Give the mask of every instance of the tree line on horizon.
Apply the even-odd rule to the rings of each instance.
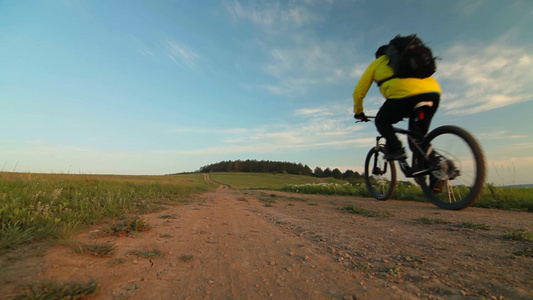
[[[332,177],[337,179],[348,180],[363,178],[358,172],[350,170],[342,172],[337,168],[333,169],[333,170],[329,168],[323,169],[317,166],[313,171],[308,165],[297,163],[263,160],[259,161],[255,160],[237,160],[233,161],[223,161],[201,167],[198,171],[199,173],[220,172],[238,172],[287,174],[311,176],[321,178]]]

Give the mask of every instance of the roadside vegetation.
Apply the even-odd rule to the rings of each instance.
[[[370,210],[362,208],[356,205],[351,205],[341,208],[344,210],[352,214],[355,214],[370,217],[377,217],[386,218],[391,217],[394,215],[390,212],[385,210]]]
[[[187,202],[192,194],[214,187],[203,179],[202,174],[175,175],[169,176],[134,176],[42,174],[0,172],[0,251],[11,248],[26,242],[47,239],[66,239],[84,227],[127,216],[131,214],[141,214],[160,210],[166,204]],[[132,226],[138,226],[143,222],[123,223],[123,227],[130,230]]]
[[[332,177],[324,178],[320,178],[302,175],[282,174],[260,173],[228,172],[217,172],[213,173],[209,173],[210,179],[220,184],[227,185],[232,188],[239,189],[264,189],[277,190],[286,185],[312,184],[325,183],[332,183],[339,184],[346,183],[345,181],[339,180]]]
[[[490,183],[486,185],[484,192],[481,197],[474,206],[478,207],[502,209],[507,210],[520,210],[533,212],[533,188],[527,187],[498,187]]]
[[[64,174],[40,174],[0,172],[0,251],[11,248],[26,242],[47,239],[67,239],[82,228],[112,220],[128,220],[125,216],[138,215],[159,210],[166,204],[187,202],[192,194],[215,187],[204,180],[203,175],[199,173],[159,176],[72,175]],[[307,194],[340,195],[359,197],[369,197],[368,190],[360,177],[354,177],[349,181],[337,179],[333,177],[321,177],[291,174],[232,172],[212,172],[209,177],[214,181],[237,189],[265,189]],[[533,189],[525,187],[520,188],[500,187],[488,184],[480,199],[473,206],[479,207],[533,212]],[[393,198],[399,200],[426,202],[425,198],[418,186],[409,182],[399,182]],[[144,224],[131,218],[132,223],[122,221],[115,230],[136,231],[134,227]],[[272,205],[273,201],[267,201],[264,205]]]
[[[346,196],[367,197],[371,197],[363,180],[337,183],[301,184],[288,184],[280,188],[281,191],[309,194],[340,195]],[[419,187],[408,182],[398,182],[393,198],[397,200],[405,200],[422,202],[426,201],[425,197]]]
[[[98,257],[103,257],[110,256],[116,247],[116,245],[112,242],[93,242],[89,243],[75,242],[70,242],[69,246],[73,252],[83,254],[89,254]]]
[[[518,188],[498,187],[488,184],[480,198],[471,206],[476,207],[509,210],[526,211],[533,212],[533,188]],[[362,182],[349,182],[341,184],[335,183],[303,184],[289,184],[280,188],[281,191],[310,194],[338,195],[362,197],[370,197],[366,185]],[[418,186],[413,183],[405,182],[399,182],[392,199],[401,200],[423,202],[427,202],[426,198]]]
[[[523,188],[487,187],[481,197],[471,206],[476,207],[533,212],[533,189],[529,188]],[[353,196],[362,197],[370,197],[365,185],[362,183],[328,184],[323,183],[319,184],[287,185],[279,190],[291,192],[314,194],[337,195]],[[423,202],[427,201],[420,188],[413,184],[405,183],[399,183],[392,199],[401,200]],[[490,191],[496,191],[500,196],[494,194]]]
[[[96,294],[98,290],[99,284],[97,281],[91,280],[86,283],[59,283],[52,281],[45,281],[38,283],[33,283],[25,287],[23,292],[13,299],[84,299],[91,295]]]
[[[343,196],[366,197],[371,197],[365,184],[363,178],[354,178],[350,180],[344,180],[336,179],[332,177],[322,178],[300,175],[261,173],[230,172],[216,172],[210,174],[211,179],[220,184],[224,184],[236,189],[264,189],[284,191],[288,192],[306,194],[338,195]],[[480,198],[471,206],[476,207],[509,210],[526,211],[533,212],[533,188],[523,187],[498,187],[493,184],[487,184]],[[422,202],[427,202],[426,198],[418,185],[408,181],[399,181],[392,199],[399,200]]]

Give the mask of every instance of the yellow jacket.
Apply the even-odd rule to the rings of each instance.
[[[432,77],[422,79],[416,78],[394,78],[383,83],[380,87],[381,94],[387,99],[398,99],[425,93],[441,93],[441,89],[437,81]],[[361,77],[354,90],[353,96],[354,106],[354,113],[359,114],[363,112],[363,100],[374,81],[377,82],[385,79],[393,75],[394,73],[392,69],[388,64],[389,60],[386,55],[382,55],[370,64]]]

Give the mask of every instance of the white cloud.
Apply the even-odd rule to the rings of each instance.
[[[200,57],[195,51],[190,49],[184,45],[172,40],[166,40],[166,47],[168,52],[168,56],[177,64],[182,67],[186,67],[191,68],[195,67],[196,61],[200,59]]]
[[[351,78],[357,78],[361,77],[368,66],[368,63],[364,64],[358,64],[353,67],[349,72],[349,74]]]
[[[299,0],[281,4],[277,2],[249,2],[245,4],[235,1],[226,4],[229,11],[236,19],[250,22],[259,32],[256,44],[266,55],[265,61],[260,62],[261,70],[272,78],[270,82],[254,85],[275,95],[294,97],[307,94],[309,90],[333,83],[338,83],[349,79],[353,71],[346,64],[346,58],[353,59],[355,55],[355,47],[345,41],[327,40],[318,37],[313,30],[307,31],[311,26],[323,22],[327,11],[334,1]]]
[[[183,151],[181,150],[162,150],[156,152],[161,154],[181,156],[185,155],[190,156],[208,156],[229,155],[250,154],[254,155],[261,154],[286,153],[325,148],[330,149],[342,149],[362,147],[367,148],[375,144],[375,138],[355,138],[340,140],[332,140],[326,141],[318,140],[311,143],[304,143],[302,139],[294,141],[294,137],[286,133],[280,133],[278,134],[271,134],[268,136],[261,136],[266,138],[265,142],[250,144],[239,144],[239,140],[232,140],[233,143],[223,144],[211,147]],[[289,141],[289,137],[292,142],[288,144],[283,142]]]
[[[533,142],[524,142],[522,143],[516,143],[509,146],[511,148],[520,149],[518,150],[532,149],[533,147]],[[522,138],[521,136],[520,138]]]
[[[456,13],[464,15],[468,17],[473,15],[479,12],[481,6],[486,3],[485,1],[481,0],[471,0],[467,1],[460,1],[457,6],[456,9]]]
[[[529,49],[514,46],[507,42],[505,36],[496,40],[492,45],[456,45],[444,53],[445,60],[440,63],[437,77],[441,82],[445,91],[452,90],[454,94],[444,94],[441,107],[449,114],[466,115],[495,109],[521,102],[533,100],[533,87],[530,82],[533,77],[533,56]]]
[[[481,133],[477,134],[477,138],[485,140],[490,139],[508,139],[513,140],[527,138],[526,136],[520,135],[515,135],[510,133],[506,130],[499,130],[501,131],[491,132]]]
[[[247,20],[258,26],[263,30],[268,31],[273,34],[277,31],[278,33],[283,28],[295,26],[299,27],[322,20],[321,15],[312,11],[310,7],[329,3],[309,1],[292,1],[286,4],[280,4],[280,2],[269,1],[259,2],[250,2],[243,6],[239,1],[234,1],[230,3],[226,2],[226,6],[228,10],[234,17]]]
[[[354,71],[350,67],[346,65],[346,57],[352,58],[356,57],[354,47],[344,42],[332,41],[322,41],[312,35],[307,35],[293,34],[291,40],[284,43],[275,44],[271,44],[270,49],[265,49],[267,54],[267,60],[262,66],[262,71],[266,74],[270,75],[276,82],[259,86],[276,95],[295,96],[305,95],[310,89],[322,87],[334,83],[341,83],[347,80],[352,80]]]
[[[333,111],[332,113],[329,108],[321,107],[317,108],[304,108],[296,110],[295,113],[296,115],[307,116],[329,116],[333,115]]]
[[[147,56],[154,57],[154,54],[150,48],[140,39],[136,36],[134,35],[130,35],[130,37],[135,46],[135,47],[139,53],[143,56]]]
[[[222,128],[218,129],[214,128],[192,127],[177,127],[179,128],[174,128],[168,129],[168,133],[172,134],[179,133],[184,133],[207,134],[244,134],[250,131],[250,129],[246,128],[226,128],[228,129]]]
[[[374,134],[361,134],[356,130],[368,129],[373,130],[373,128],[352,126],[353,124],[351,117],[350,108],[342,103],[333,103],[327,106],[317,107],[304,107],[294,111],[294,118],[292,123],[280,123],[265,125],[254,128],[214,129],[204,128],[178,129],[183,133],[193,132],[197,134],[213,134],[217,135],[217,141],[212,141],[215,146],[211,146],[183,151],[177,151],[176,153],[191,155],[207,155],[238,154],[249,153],[253,154],[260,153],[286,153],[326,148],[331,149],[342,149],[362,147],[368,147],[375,142]]]

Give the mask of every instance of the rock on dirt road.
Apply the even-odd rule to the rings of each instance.
[[[469,208],[462,211],[444,211],[430,204],[394,201],[379,202],[371,199],[293,194],[267,191],[238,191],[225,187],[199,195],[187,205],[169,206],[167,210],[143,216],[152,229],[134,237],[103,237],[98,240],[113,242],[117,246],[111,256],[101,258],[75,253],[66,245],[40,249],[38,245],[30,245],[0,256],[0,295],[6,298],[17,294],[17,286],[39,280],[76,281],[98,280],[101,290],[89,299],[424,299],[533,299],[533,257],[527,255],[533,246],[529,241],[504,239],[508,233],[523,229],[532,230],[533,220],[531,213]],[[132,250],[160,250],[160,257],[142,258],[131,254]],[[75,237],[79,242],[91,243],[90,232],[99,229],[95,228]],[[345,207],[362,208],[354,215]]]

